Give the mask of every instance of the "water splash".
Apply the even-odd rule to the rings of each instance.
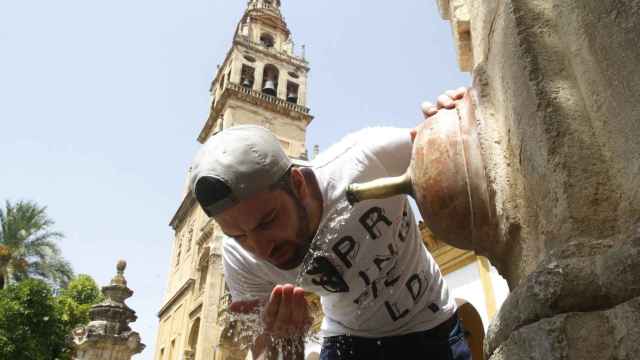
[[[265,326],[263,320],[264,305],[260,305],[254,312],[245,314],[227,312],[219,319],[218,324],[226,331],[223,335],[229,339],[242,351],[250,351],[259,336],[264,335]],[[307,333],[288,336],[274,336],[268,335],[269,339],[280,354],[304,351],[300,344],[307,344],[313,342],[320,343],[321,339],[311,328]]]
[[[307,253],[303,259],[301,267],[296,277],[295,286],[303,286],[306,273],[310,269],[313,264],[313,258],[320,256],[329,256],[329,244],[339,236],[342,228],[351,214],[350,208],[351,206],[346,199],[342,199],[334,206],[330,214],[328,214],[325,221],[321,223],[316,234],[313,239]]]

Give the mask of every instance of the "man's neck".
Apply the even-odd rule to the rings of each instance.
[[[309,198],[310,199],[307,211],[309,215],[309,224],[313,235],[317,232],[323,213],[323,197],[315,174],[311,168],[301,168],[300,170],[304,177],[306,185],[310,195]]]

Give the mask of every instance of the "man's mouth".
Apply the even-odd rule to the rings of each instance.
[[[290,258],[290,254],[291,252],[290,247],[289,247],[285,245],[279,245],[274,249],[270,258],[271,262],[275,265],[279,267],[286,265],[286,264]]]

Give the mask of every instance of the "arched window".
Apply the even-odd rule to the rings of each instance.
[[[287,96],[286,100],[291,103],[296,104],[298,103],[298,99],[299,85],[293,82],[289,81],[287,83]]]
[[[206,249],[206,253],[204,261],[201,261],[201,264],[199,270],[199,278],[198,291],[202,293],[205,289],[207,281],[209,268],[208,256],[207,256],[209,251],[208,248],[204,248]]]
[[[273,47],[275,43],[275,39],[274,38],[271,34],[267,33],[262,33],[260,37],[260,43],[266,47],[268,48],[272,48]]]
[[[188,350],[190,350],[192,358],[195,359],[196,355],[198,340],[200,324],[200,318],[198,317],[194,322],[191,328],[188,340]]]
[[[263,74],[262,93],[273,96],[277,96],[278,85],[279,71],[277,67],[271,64],[267,64],[264,68]]]
[[[254,79],[255,69],[252,67],[244,64],[242,65],[241,76],[241,85],[246,88],[252,88],[254,84]]]
[[[457,312],[464,325],[465,330],[465,336],[469,345],[470,351],[471,349],[473,359],[481,359],[483,355],[483,344],[485,336],[484,326],[480,315],[474,306],[470,303],[463,299],[456,298],[455,300],[458,306],[458,310]]]

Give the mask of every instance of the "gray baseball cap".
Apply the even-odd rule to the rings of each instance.
[[[197,153],[191,168],[191,176],[189,182],[192,193],[207,215],[213,217],[241,201],[257,193],[267,190],[279,180],[293,164],[282,148],[278,140],[269,130],[259,126],[251,125],[242,125],[226,129],[209,138]]]

